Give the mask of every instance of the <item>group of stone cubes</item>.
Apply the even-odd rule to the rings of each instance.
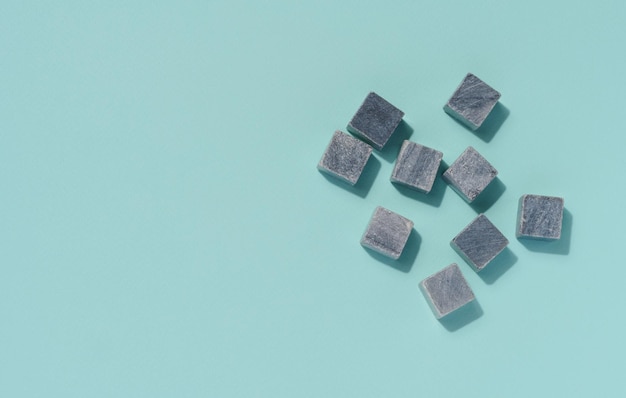
[[[478,273],[484,268],[500,253],[504,250],[509,243],[507,239],[484,214],[480,214],[455,237],[450,243],[453,249]],[[475,299],[473,292],[456,264],[452,264],[422,281],[420,287],[436,318],[441,318],[449,314],[471,302]]]
[[[365,167],[373,149],[381,150],[385,145],[403,118],[404,113],[376,93],[370,92],[365,99],[347,126],[347,130],[362,140],[360,140],[340,131],[335,132],[318,165],[318,169],[336,177],[352,185],[356,184]]]
[[[444,111],[472,130],[477,130],[487,118],[501,96],[499,92],[494,89],[473,74],[468,73],[453,94],[444,107]],[[494,180],[498,173],[496,169],[481,155],[473,147],[468,147],[443,175],[444,180],[465,200],[469,203],[473,202],[480,193]]]
[[[375,210],[363,235],[361,241],[361,245],[376,252],[396,260],[400,257],[405,247],[414,225],[413,221],[383,207],[379,206]]]
[[[335,132],[318,165],[319,169],[343,180],[352,185],[356,184],[374,149],[381,151],[402,120],[404,113],[375,93],[370,92],[348,125],[346,129],[361,140],[340,131]],[[484,214],[480,214],[453,239],[449,244],[476,272],[480,272],[505,249],[509,241]],[[563,218],[563,198],[535,195],[523,195],[519,203],[516,236],[522,238],[553,240],[560,238]],[[444,111],[474,131],[480,128],[500,98],[500,93],[472,74],[468,73],[444,107]],[[443,156],[443,152],[406,140],[402,144],[390,181],[426,193],[431,191]],[[451,264],[420,282],[420,287],[436,317],[441,318],[473,301],[475,297],[457,264]],[[406,245],[414,225],[412,221],[390,210],[379,206],[375,210],[361,239],[362,246],[395,260],[399,259]],[[444,180],[468,203],[473,202],[497,176],[498,172],[474,147],[468,147],[443,174]]]
[[[522,238],[545,240],[558,240],[561,236],[564,206],[564,199],[560,197],[527,194],[521,197],[519,203],[516,236]],[[505,249],[508,244],[508,240],[484,214],[480,214],[451,241],[452,248],[477,272],[481,271]],[[421,282],[420,287],[437,319],[444,317],[474,300],[474,296],[471,290],[456,264],[452,264]]]

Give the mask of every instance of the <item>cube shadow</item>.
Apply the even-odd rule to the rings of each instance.
[[[369,248],[365,247],[364,248],[371,257],[401,272],[408,273],[412,267],[418,254],[421,243],[421,235],[413,228],[405,245],[405,247],[400,257],[396,260],[386,256]]]
[[[402,144],[404,140],[408,140],[412,135],[414,131],[412,127],[403,119],[402,120],[391,136],[384,148],[380,151],[378,153],[383,159],[392,164],[396,159],[399,152]]]
[[[341,179],[329,174],[325,171],[319,170],[322,175],[331,183],[356,195],[362,198],[365,198],[369,192],[381,167],[380,161],[372,154],[369,159],[359,179],[355,185],[351,185]]]
[[[507,247],[500,253],[483,269],[478,274],[483,281],[488,284],[492,284],[508,271],[517,261],[518,257]]]
[[[483,311],[478,301],[475,299],[464,306],[438,320],[447,331],[453,332],[465,326],[478,319],[483,315]]]
[[[502,195],[506,191],[506,186],[499,177],[496,177],[485,189],[484,191],[480,193],[474,201],[470,203],[470,207],[478,213],[483,213],[487,211]]]
[[[494,107],[489,115],[485,120],[481,126],[481,127],[474,131],[473,132],[476,136],[487,143],[491,141],[509,116],[510,112],[508,108],[504,106],[500,101]]]

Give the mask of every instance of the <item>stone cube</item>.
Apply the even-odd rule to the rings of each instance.
[[[481,155],[471,146],[464,151],[444,173],[443,177],[458,194],[465,200],[470,203],[485,189],[498,174],[497,170]]]
[[[340,131],[336,131],[333,136],[322,157],[318,165],[319,170],[339,178],[345,181],[351,185],[355,185],[359,178],[373,150],[371,146],[347,134]]]
[[[347,130],[370,144],[378,150],[382,149],[402,120],[404,113],[376,93],[370,92],[347,126]]]
[[[467,126],[472,130],[477,130],[488,116],[500,98],[501,94],[473,74],[468,73],[444,107],[444,111]]]
[[[564,199],[560,197],[545,196],[539,195],[531,195],[527,194],[522,196],[519,201],[516,235],[519,238],[525,238],[545,240],[556,240],[561,238],[564,203]]]
[[[425,279],[419,285],[436,318],[439,319],[451,313],[476,299],[474,294],[461,272],[457,264],[453,263]]]
[[[410,220],[400,215],[385,208],[379,206],[375,210],[364,234],[361,240],[361,245],[393,259],[399,258],[405,246],[413,227],[414,223]]]
[[[435,180],[443,154],[439,151],[416,143],[405,140],[402,145],[391,176],[391,181],[411,188],[428,194],[431,190]]]
[[[480,214],[451,241],[451,246],[475,271],[479,272],[497,256],[501,252],[505,249],[508,244],[508,240],[488,218],[484,214]]]

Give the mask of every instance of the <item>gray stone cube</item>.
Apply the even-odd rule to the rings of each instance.
[[[361,240],[361,245],[393,259],[399,258],[405,246],[413,227],[414,223],[410,220],[400,215],[385,208],[379,206],[375,210],[363,236]]]
[[[450,243],[452,247],[475,271],[479,272],[501,252],[502,252],[509,243],[507,239],[489,219],[484,214],[480,214],[453,239]]]
[[[434,183],[443,154],[439,151],[416,143],[405,140],[402,145],[391,176],[391,181],[395,183],[401,184],[422,192],[429,193]]]
[[[317,166],[319,170],[339,178],[347,182],[352,185],[356,184],[373,150],[371,146],[347,134],[340,131],[336,131]]]
[[[501,94],[473,74],[468,73],[444,107],[444,111],[473,130],[478,129],[490,113],[500,98]]]
[[[380,96],[373,92],[370,92],[347,126],[348,131],[369,143],[378,150],[382,149],[402,120],[404,113]]]
[[[471,146],[466,149],[444,173],[443,177],[458,194],[465,200],[470,203],[481,193],[498,174],[497,170],[481,155]]]
[[[564,199],[560,197],[556,197],[537,195],[527,195],[522,196],[519,201],[516,235],[519,238],[525,238],[545,240],[556,240],[561,238],[564,203]]]
[[[439,319],[451,313],[476,299],[474,294],[461,272],[457,264],[453,263],[425,279],[419,284],[420,288],[437,319]]]

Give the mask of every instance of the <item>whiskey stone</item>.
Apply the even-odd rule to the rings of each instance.
[[[393,259],[399,258],[405,246],[413,227],[414,223],[410,220],[385,208],[379,206],[375,210],[373,215],[361,240],[361,245]]]
[[[404,185],[411,188],[422,192],[429,193],[432,189],[443,154],[439,151],[416,143],[405,140],[402,145],[394,168],[391,177],[392,182]]]
[[[355,185],[359,178],[372,152],[371,146],[347,134],[340,131],[336,131],[317,166],[319,170],[339,178],[345,181],[351,185]]]
[[[382,149],[402,120],[404,113],[374,92],[370,92],[347,126],[347,130],[370,144],[378,150]]]
[[[499,253],[503,251],[508,244],[508,240],[484,214],[480,214],[453,239],[450,243],[452,247],[475,271],[479,272],[496,257]]]
[[[475,297],[470,287],[461,272],[457,264],[453,263],[427,278],[420,283],[420,288],[431,308],[436,318],[439,319],[451,313],[469,303],[473,301]]]
[[[481,193],[498,174],[497,170],[482,156],[470,145],[444,173],[443,177],[458,194],[465,200],[470,203]]]
[[[556,197],[536,195],[523,195],[519,201],[516,235],[519,238],[526,238],[544,240],[556,240],[561,238],[564,203],[564,199],[560,197]]]
[[[498,101],[501,96],[499,92],[494,89],[473,74],[468,73],[444,107],[444,111],[467,126],[472,130],[477,130],[482,124]]]

